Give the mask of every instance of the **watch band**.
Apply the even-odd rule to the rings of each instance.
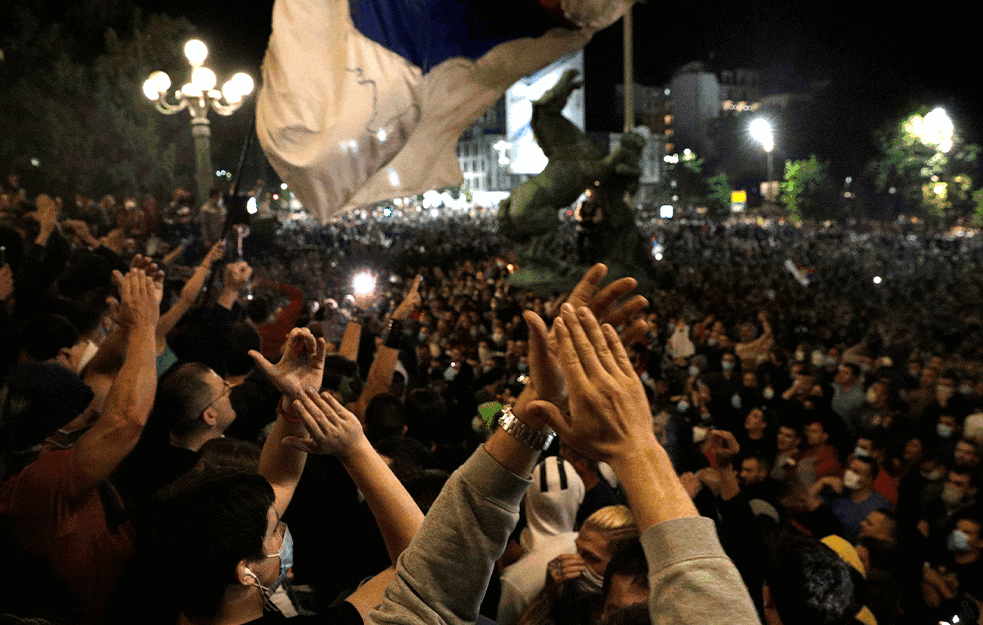
[[[511,406],[506,406],[497,414],[497,419],[501,428],[522,444],[536,451],[545,451],[555,438],[556,433],[550,429],[544,431],[535,429],[522,422],[512,411]]]

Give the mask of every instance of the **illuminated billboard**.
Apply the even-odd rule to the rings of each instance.
[[[510,87],[506,93],[506,125],[510,172],[518,174],[538,174],[546,167],[547,159],[535,141],[530,124],[532,109],[532,102],[538,99],[555,84],[567,69],[579,69],[581,81],[584,77],[583,51],[576,51],[559,59],[552,64],[534,74],[524,77]],[[572,93],[563,111],[564,116],[581,129],[585,128],[584,92],[582,87]]]

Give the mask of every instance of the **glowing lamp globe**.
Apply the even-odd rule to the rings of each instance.
[[[191,82],[199,92],[207,92],[216,86],[217,78],[213,71],[204,67],[197,67],[192,73],[192,77]]]
[[[170,88],[171,84],[170,78],[165,72],[159,71],[154,71],[144,83],[143,88],[144,93],[148,99],[153,100],[159,99],[160,95],[165,92]]]
[[[208,52],[207,46],[201,41],[196,39],[192,39],[185,43],[184,51],[186,58],[194,65],[200,65],[207,58]]]

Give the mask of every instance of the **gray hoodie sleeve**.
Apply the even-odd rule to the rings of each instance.
[[[462,625],[475,622],[493,567],[518,519],[519,504],[529,483],[501,466],[482,447],[448,480],[412,543],[399,558],[394,579],[385,592],[383,603],[368,614],[367,622],[406,625]]]
[[[653,625],[680,624],[726,623],[730,625],[759,624],[759,619],[749,595],[736,568],[721,548],[712,520],[701,517],[688,517],[661,523],[646,530],[641,538],[649,567],[651,621]]]

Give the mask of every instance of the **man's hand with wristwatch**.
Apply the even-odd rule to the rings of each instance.
[[[523,445],[537,452],[546,451],[556,435],[538,411],[529,412],[525,408],[533,401],[544,400],[554,404],[562,411],[567,411],[567,396],[562,372],[556,358],[557,344],[554,331],[548,330],[544,321],[534,313],[527,311],[522,314],[530,329],[529,346],[530,381],[512,407],[507,407],[495,417],[502,429]],[[648,323],[636,317],[648,304],[643,296],[635,296],[615,309],[614,304],[638,285],[634,278],[620,278],[601,290],[600,285],[607,272],[607,266],[597,263],[584,276],[573,290],[567,302],[577,308],[586,306],[607,323],[623,329],[622,338],[628,342],[644,334]]]

